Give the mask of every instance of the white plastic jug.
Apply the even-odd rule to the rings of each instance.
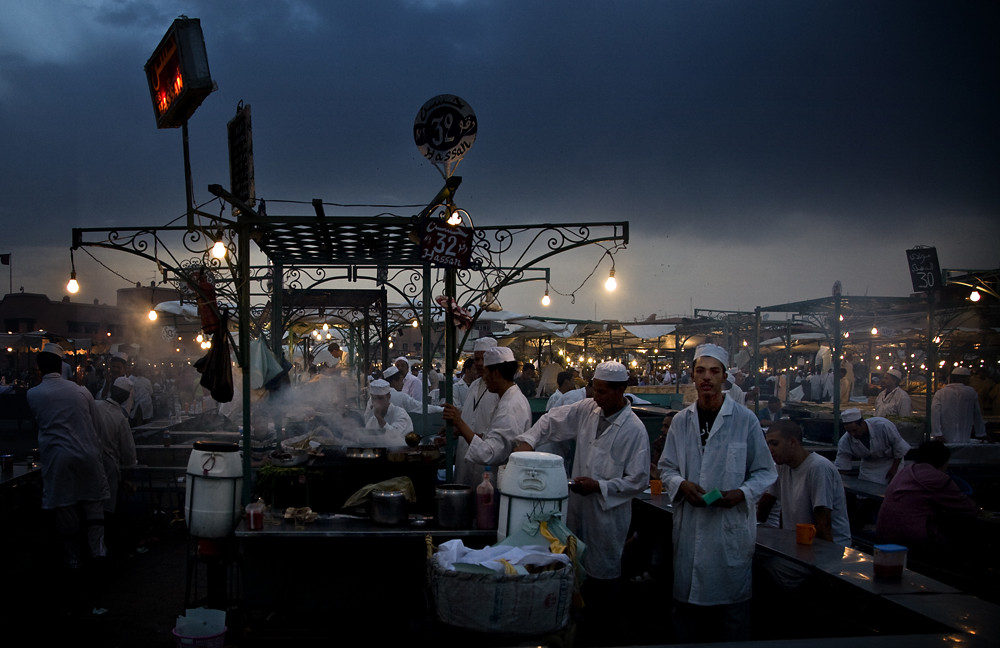
[[[569,493],[567,476],[562,456],[544,452],[517,452],[510,455],[507,464],[500,467],[498,474],[498,489],[500,493],[500,505],[497,541],[501,541],[519,528],[536,513],[564,512]]]

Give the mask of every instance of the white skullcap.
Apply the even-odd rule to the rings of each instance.
[[[969,368],[962,366],[955,368],[952,372],[953,375],[971,376],[971,372]]]
[[[615,361],[605,361],[596,366],[593,377],[596,380],[601,380],[609,382],[624,382],[628,380],[629,376],[629,370],[622,364]]]
[[[111,360],[120,360],[125,363],[129,362],[128,361],[128,355],[123,352],[117,352],[112,355]]]
[[[125,376],[121,376],[114,381],[113,386],[127,391],[132,392],[134,388],[134,381],[130,378]]]
[[[899,370],[895,369],[888,369],[890,370],[886,371],[886,375],[890,375],[894,377],[901,382],[902,378],[902,374]]]
[[[859,421],[862,419],[862,415],[860,409],[856,408],[845,409],[841,414],[841,418],[842,422],[847,423]]]
[[[393,365],[388,366],[383,372],[383,378],[387,380],[395,375],[399,372],[398,368]]]
[[[694,359],[695,361],[701,357],[705,356],[712,357],[720,361],[724,367],[728,367],[729,355],[727,351],[722,347],[708,342],[697,347],[695,352]]]
[[[743,373],[741,369],[737,367],[733,367],[728,369],[727,372],[729,376],[734,376],[737,374],[741,374]]]
[[[61,358],[64,356],[65,352],[63,348],[57,344],[51,342],[47,342],[42,348],[41,352],[45,353],[49,353],[57,356]]]
[[[489,337],[481,337],[476,340],[474,346],[474,351],[485,351],[488,349],[497,347],[497,342],[495,338]]]
[[[390,392],[390,386],[388,382],[381,379],[379,379],[372,382],[370,386],[370,394],[374,396],[379,396],[388,395]]]
[[[406,363],[408,367],[409,365],[409,361],[406,357],[400,356],[401,357],[397,357],[392,364],[396,364],[402,361]]]
[[[490,366],[506,362],[511,362],[515,360],[512,350],[509,347],[496,346],[485,350],[483,361],[484,366]]]

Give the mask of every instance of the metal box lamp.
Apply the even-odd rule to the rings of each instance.
[[[208,94],[216,88],[211,78],[200,20],[181,17],[174,21],[144,67],[149,87],[158,129],[182,127]]]

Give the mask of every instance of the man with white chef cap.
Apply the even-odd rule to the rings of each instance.
[[[394,360],[394,365],[403,376],[403,385],[401,390],[419,402],[423,403],[423,398],[424,392],[422,383],[420,379],[412,373],[410,364],[406,357],[400,356]]]
[[[673,587],[675,629],[678,642],[747,640],[749,636],[752,563],[755,547],[757,501],[777,479],[777,472],[755,414],[723,393],[729,359],[728,351],[714,344],[702,344],[695,350],[693,378],[698,400],[674,416],[658,466],[664,493],[673,503],[674,579]]]
[[[608,361],[597,365],[592,379],[593,397],[547,411],[528,431],[518,436],[515,451],[530,451],[544,443],[575,439],[576,445],[572,466],[572,483],[567,509],[566,524],[586,546],[582,563],[587,575],[582,592],[588,614],[586,618],[587,634],[606,633],[599,639],[611,641],[622,628],[620,601],[621,560],[631,520],[631,500],[648,487],[650,466],[649,436],[644,424],[633,411],[625,394],[630,371],[620,362]]]
[[[514,446],[514,438],[530,428],[532,418],[530,404],[514,381],[517,370],[517,362],[510,347],[496,346],[483,351],[483,370],[482,379],[489,392],[497,396],[497,402],[485,426],[475,431],[463,418],[460,410],[452,404],[445,404],[444,419],[452,423],[456,433],[468,445],[463,460],[462,472],[478,474],[481,482],[486,467],[492,467],[495,475],[497,466],[505,464]]]
[[[382,379],[373,380],[369,387],[370,402],[364,413],[365,423],[365,428],[372,437],[376,437],[382,446],[389,447],[397,447],[405,445],[405,437],[407,433],[412,432],[414,428],[412,419],[406,410],[391,403],[391,395],[392,389],[387,381]]]
[[[422,414],[424,406],[417,400],[403,391],[405,378],[405,374],[398,369],[395,365],[391,365],[383,371],[383,379],[387,382],[390,387],[390,397],[391,403],[402,408],[407,412]],[[427,412],[431,414],[440,413],[444,410],[441,406],[427,405]]]
[[[497,340],[491,337],[480,337],[475,341],[473,358],[478,376],[469,386],[465,401],[461,408],[461,417],[474,433],[482,433],[487,429],[500,395],[489,390],[483,376],[484,371],[483,364],[486,350],[497,347]],[[464,460],[469,447],[468,442],[459,435],[455,449],[454,482],[476,487],[482,480],[482,469]]]
[[[842,473],[853,470],[853,462],[860,460],[859,479],[887,485],[895,475],[910,446],[902,437],[894,423],[883,417],[872,417],[864,419],[859,408],[850,408],[841,412],[841,420],[845,433],[839,438],[835,464]]]
[[[123,470],[134,466],[137,462],[136,448],[132,431],[129,424],[128,413],[134,388],[133,381],[130,377],[120,376],[114,381],[108,398],[96,401],[99,425],[97,429],[101,442],[103,464],[109,487],[109,497],[104,504],[106,545],[112,558],[118,558],[128,547],[125,536],[125,526],[116,514],[119,497]]]

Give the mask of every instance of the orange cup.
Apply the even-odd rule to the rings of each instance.
[[[816,527],[812,524],[798,523],[800,524],[796,524],[796,543],[804,545],[811,545],[816,534]]]
[[[650,491],[652,495],[660,495],[662,492],[662,481],[658,479],[650,479]]]

